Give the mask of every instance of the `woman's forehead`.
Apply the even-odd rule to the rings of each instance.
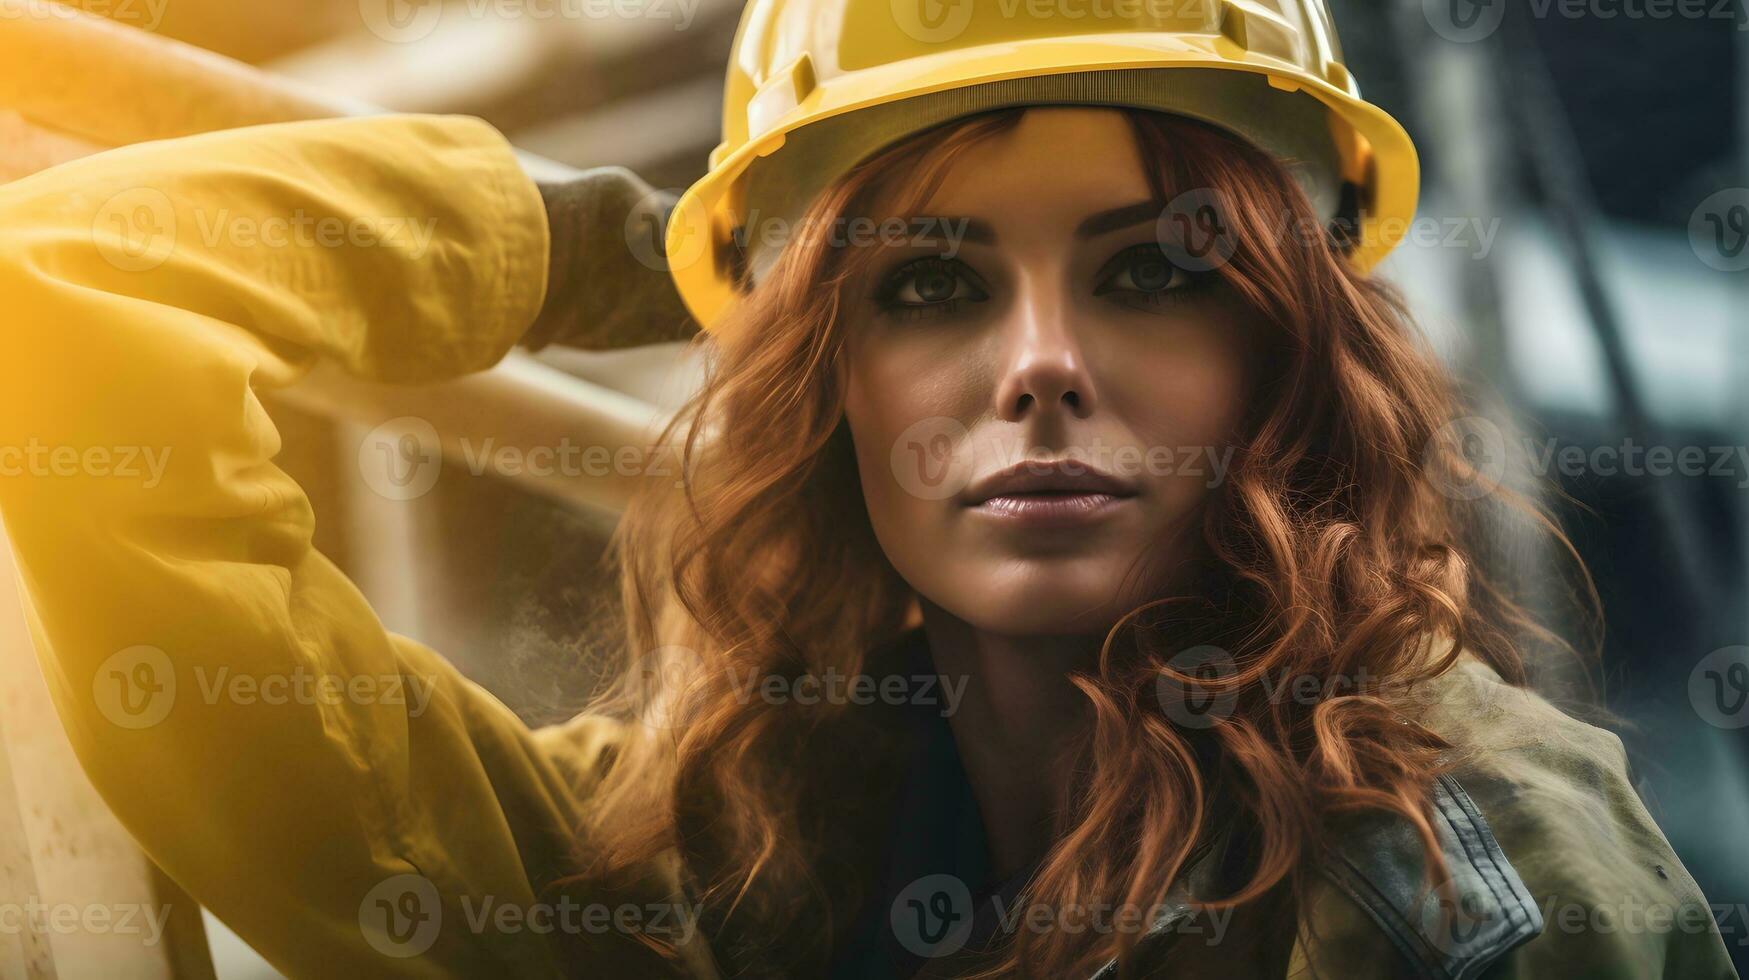
[[[911,213],[976,218],[997,228],[1040,222],[1077,224],[1085,217],[1151,197],[1151,189],[1129,119],[1121,111],[1102,107],[1052,106],[1028,108],[1015,125],[959,150],[940,172],[940,184]],[[875,198],[875,218],[897,214],[913,196],[912,180],[895,180]],[[919,166],[918,176],[930,168]]]

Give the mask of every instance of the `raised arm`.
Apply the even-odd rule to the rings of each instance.
[[[6,309],[0,354],[0,505],[18,563],[40,658],[73,746],[96,786],[154,861],[291,976],[547,976],[562,971],[552,932],[480,918],[481,908],[537,909],[565,861],[595,755],[617,730],[604,720],[579,720],[558,737],[528,732],[506,708],[424,647],[385,631],[356,588],[310,543],[314,519],[306,495],[273,461],[280,437],[257,392],[293,383],[320,357],[380,381],[427,381],[491,366],[517,341],[542,307],[550,259],[544,200],[494,129],[467,117],[393,116],[257,127],[119,149],[0,187],[0,291]],[[597,937],[606,972],[648,967],[645,943]]]

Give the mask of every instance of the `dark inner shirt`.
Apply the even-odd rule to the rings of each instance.
[[[861,908],[834,953],[828,975],[833,980],[887,980],[913,977],[929,963],[958,951],[984,948],[996,934],[1003,913],[1011,914],[1019,892],[1036,868],[1036,863],[1005,880],[996,881],[981,814],[960,758],[950,723],[945,696],[938,685],[931,703],[880,704],[905,735],[903,779],[890,804],[889,836],[881,845],[875,890]],[[883,671],[912,678],[937,672],[921,628],[902,637]]]

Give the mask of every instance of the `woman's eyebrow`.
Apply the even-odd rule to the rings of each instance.
[[[1161,201],[1147,200],[1095,214],[1082,221],[1076,231],[1076,238],[1085,239],[1131,227],[1140,223],[1157,221],[1165,208]]]
[[[1085,239],[1127,228],[1146,222],[1157,221],[1165,207],[1157,200],[1146,200],[1091,215],[1078,225],[1075,234],[1076,238]],[[910,227],[924,233],[954,230],[961,241],[984,245],[994,245],[997,240],[996,232],[990,224],[980,218],[931,215],[914,215],[906,220]]]

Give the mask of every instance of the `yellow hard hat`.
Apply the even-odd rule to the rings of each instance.
[[[711,153],[709,172],[683,194],[668,219],[667,260],[681,296],[701,326],[709,330],[736,296],[737,278],[769,266],[772,257],[741,254],[740,242],[755,246],[763,237],[743,228],[751,220],[794,220],[817,193],[891,142],[961,116],[1007,106],[1049,104],[1125,106],[1172,112],[1220,125],[1287,162],[1327,220],[1343,213],[1355,222],[1350,261],[1367,271],[1405,235],[1418,197],[1419,165],[1413,144],[1397,121],[1362,98],[1346,67],[1325,0],[748,0],[735,40],[726,83],[723,142]]]

